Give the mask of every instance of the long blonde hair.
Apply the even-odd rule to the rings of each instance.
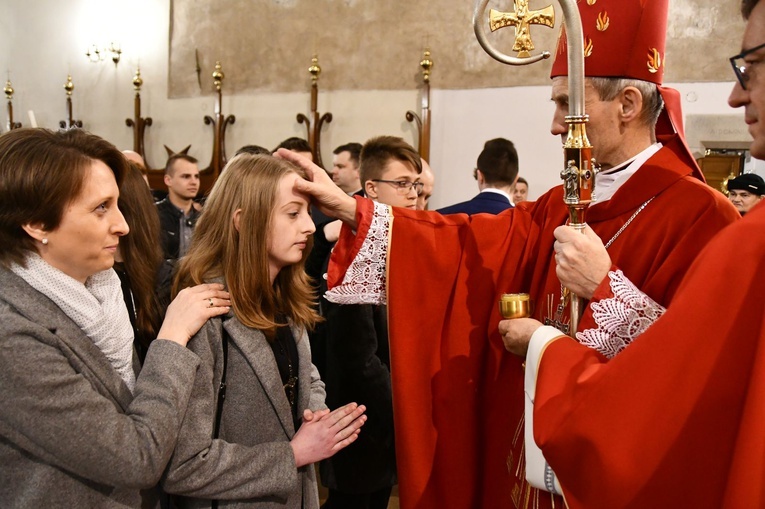
[[[271,286],[268,259],[268,236],[279,183],[290,172],[306,178],[303,170],[286,161],[264,155],[241,154],[233,158],[225,167],[210,193],[194,232],[191,247],[180,263],[173,290],[174,295],[183,288],[222,277],[231,296],[233,312],[244,325],[262,330],[270,337],[278,325],[276,315],[283,314],[299,326],[311,329],[320,318],[313,308],[314,290],[304,269],[305,261],[311,247],[310,238],[300,263],[282,268]],[[241,208],[238,231],[234,225],[234,213]]]

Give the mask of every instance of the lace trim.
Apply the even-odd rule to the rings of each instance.
[[[372,221],[366,237],[363,242],[359,252],[351,263],[341,283],[326,293],[325,297],[328,301],[340,304],[363,304],[386,305],[386,268],[387,252],[392,221],[392,214],[389,206],[375,202]]]
[[[593,317],[597,327],[580,332],[576,336],[579,342],[598,351],[608,358],[613,358],[619,353],[663,315],[666,309],[643,293],[625,277],[621,270],[608,273],[610,281],[610,287],[614,297],[592,303]]]

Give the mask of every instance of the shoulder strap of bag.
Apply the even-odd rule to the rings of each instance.
[[[226,383],[227,361],[228,339],[228,335],[224,327],[222,327],[222,340],[223,362],[222,378],[219,386],[218,393],[216,413],[213,438],[219,438],[220,427],[222,415],[222,411],[226,393]]]
[[[228,334],[223,324],[221,328],[222,334],[223,369],[221,381],[219,386],[213,437],[215,439],[219,437],[223,406],[225,398],[226,390],[227,355],[228,345]],[[218,500],[212,500],[211,505],[211,509],[218,509]]]

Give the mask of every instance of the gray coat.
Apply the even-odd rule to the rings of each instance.
[[[152,343],[133,395],[101,351],[54,303],[11,272],[0,268],[0,504],[4,507],[147,507],[155,503],[153,490],[141,491],[157,484],[172,453],[199,360],[197,356],[175,343],[160,340]]]
[[[297,470],[290,443],[295,433],[292,416],[271,347],[261,331],[248,328],[230,313],[223,322],[229,337],[225,401],[223,405],[219,439],[212,439],[217,403],[218,389],[223,374],[221,318],[210,319],[187,346],[202,359],[178,442],[163,486],[167,492],[186,496],[179,502],[182,507],[210,507],[210,499],[219,499],[221,507],[318,509],[319,505],[315,472],[312,464]],[[325,408],[324,385],[311,361],[310,347],[305,331],[293,327],[299,358],[298,416],[307,408],[314,410]]]

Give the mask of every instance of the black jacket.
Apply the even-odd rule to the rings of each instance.
[[[175,259],[179,258],[180,241],[180,221],[183,216],[183,212],[170,202],[169,198],[165,198],[156,204],[160,221],[161,235],[161,239],[163,251],[163,255],[165,259]],[[193,229],[201,213],[192,207],[191,212],[187,220]]]
[[[350,402],[355,402],[366,405],[368,420],[358,438],[354,443],[321,463],[320,468],[322,483],[328,488],[348,494],[368,494],[396,484],[397,480],[389,350],[386,306],[362,305],[340,305],[329,303],[326,312],[327,323],[326,368],[322,376],[325,382],[327,406],[333,409]]]

